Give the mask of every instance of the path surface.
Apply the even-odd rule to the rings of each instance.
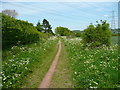
[[[64,43],[61,42],[62,48],[60,56],[58,61],[57,66],[56,68],[51,82],[49,88],[74,88],[73,79],[71,75],[72,74],[72,70],[70,68],[70,62],[68,58],[68,55],[66,54],[68,54],[66,50],[66,48],[64,44]]]
[[[45,76],[42,81],[39,87],[40,88],[49,88],[50,83],[52,79],[53,74],[55,71],[56,66],[59,58],[62,47],[61,49],[61,41],[59,41],[59,46],[58,51],[56,55],[54,60],[53,61],[53,62]]]

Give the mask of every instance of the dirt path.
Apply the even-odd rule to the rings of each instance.
[[[71,75],[72,74],[72,70],[70,68],[70,62],[68,58],[68,54],[66,50],[66,48],[64,44],[64,43],[61,42],[62,48],[60,56],[58,61],[57,66],[54,73],[53,77],[50,84],[49,88],[74,88],[73,79]]]
[[[62,47],[61,49],[61,41],[59,41],[59,46],[58,51],[53,62],[45,76],[42,81],[39,87],[40,88],[49,88],[50,83],[52,79],[53,74],[55,71],[56,66],[59,58]]]

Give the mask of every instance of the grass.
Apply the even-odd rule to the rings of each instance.
[[[119,43],[120,44],[119,42],[120,36],[112,36],[111,39],[112,45],[118,44]]]
[[[120,84],[118,80],[118,60],[120,57],[118,53],[118,46],[114,45],[109,47],[105,47],[93,49],[85,48],[82,47],[81,38],[80,40],[75,38],[76,39],[64,39],[64,42],[67,49],[69,59],[69,63],[71,64],[72,73],[72,77],[74,82],[74,87],[77,88],[117,88],[119,85]]]
[[[3,69],[2,73],[3,81],[3,88],[8,88],[25,87],[34,87],[32,88],[38,87],[38,86],[44,75],[47,71],[49,67],[50,66],[54,56],[57,51],[57,45],[56,47],[57,41],[57,39],[55,38],[50,38],[50,39],[42,43],[40,42],[28,45],[22,46],[14,46],[10,49],[9,50],[3,51],[3,60],[2,65]],[[35,78],[33,77],[37,77],[36,79]],[[46,57],[47,56],[49,57]]]
[[[47,53],[44,53],[46,54],[41,57],[42,61],[43,62],[36,62],[33,67],[32,69],[32,73],[31,73],[26,77],[25,78],[24,83],[19,87],[26,88],[38,88],[41,82],[44,77],[44,76],[48,70],[51,64],[52,64],[52,60],[53,61],[56,54],[57,53],[58,45],[54,44],[54,46],[52,46],[50,50],[49,49]]]
[[[105,47],[94,49],[83,48],[82,45],[81,40],[80,38],[68,39],[63,39],[65,43],[62,43],[62,49],[60,57],[58,62],[57,67],[52,79],[51,83],[50,88],[74,88],[72,87],[79,88],[114,88],[118,87],[120,83],[118,80],[118,60],[120,57],[118,53],[118,46],[115,44],[118,44],[118,37],[113,37],[111,38],[112,42],[112,46],[108,47]],[[10,49],[5,51],[3,51],[3,60],[2,65],[3,69],[2,73],[3,81],[3,88],[17,88],[15,87],[24,88],[38,88],[44,76],[48,70],[56,54],[58,47],[56,38],[52,38],[42,43],[41,42],[23,46],[14,46]]]
[[[50,88],[72,88],[73,87],[71,75],[71,71],[69,67],[69,61],[67,57],[67,53],[64,45],[62,42],[62,49],[59,59],[56,70],[53,76],[51,83]]]

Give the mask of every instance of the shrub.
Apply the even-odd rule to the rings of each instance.
[[[85,29],[82,35],[82,40],[84,44],[84,46],[88,46],[92,48],[99,47],[103,45],[109,46],[110,44],[110,42],[111,32],[109,28],[109,24],[107,23],[105,22],[107,21],[102,21],[101,19],[101,23],[100,25],[97,21],[97,25],[95,26],[91,24],[92,25],[89,25],[87,29]]]
[[[63,27],[59,26],[61,27],[56,27],[55,29],[55,33],[60,35],[61,36],[67,36],[74,35],[74,33],[67,28],[65,27]]]
[[[3,49],[5,49],[12,46],[20,44],[27,44],[39,41],[40,40],[42,39],[40,38],[47,38],[48,36],[48,34],[45,34],[41,32],[37,31],[36,27],[34,27],[32,23],[28,23],[27,21],[18,20],[10,17],[11,16],[7,16],[3,14],[2,15],[2,41]]]
[[[75,33],[76,38],[77,37],[81,37],[81,33]]]

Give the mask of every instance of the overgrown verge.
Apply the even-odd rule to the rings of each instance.
[[[57,40],[54,36],[53,38],[51,38],[43,43],[40,42],[36,43],[23,46],[14,46],[8,51],[3,51],[3,55],[2,70],[2,76],[3,84],[3,88],[15,88],[21,85],[24,81],[23,77],[24,79],[28,74],[33,72],[33,67],[37,64],[34,64],[39,62],[40,67],[43,63],[44,59],[43,57],[45,57],[51,52],[49,51],[53,52],[52,51],[55,46],[57,42]],[[50,63],[49,64],[51,63],[48,61],[47,60],[45,61]],[[45,67],[47,66],[43,66],[41,67]]]
[[[92,49],[85,47],[87,48],[84,48],[82,42],[81,44],[81,39],[64,39],[65,46],[66,46],[69,57],[69,61],[71,65],[72,73],[73,71],[72,75],[74,83],[74,87],[77,88],[115,88],[119,87],[118,73],[118,61],[120,58],[119,54],[118,53],[118,44],[108,47],[104,46],[97,48]]]

